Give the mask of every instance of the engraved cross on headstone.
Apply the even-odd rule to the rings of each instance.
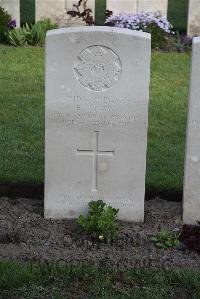
[[[90,191],[97,191],[98,189],[97,171],[98,169],[98,156],[108,156],[113,157],[114,155],[114,150],[110,151],[99,151],[98,144],[99,131],[94,131],[93,142],[93,150],[81,150],[77,149],[76,153],[78,154],[76,155],[88,156],[92,156],[93,158],[93,173],[92,186],[92,190]]]

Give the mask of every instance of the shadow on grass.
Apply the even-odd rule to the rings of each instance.
[[[43,183],[39,184],[23,183],[2,183],[4,184],[0,184],[0,197],[5,197],[16,198],[23,197],[21,198],[39,199],[43,199],[44,197],[44,185]],[[146,188],[145,196],[145,200],[149,200],[153,199],[157,197],[170,201],[173,201],[178,202],[182,201],[182,195],[183,195],[181,191],[171,190],[157,190],[154,188],[147,187],[149,188]]]
[[[44,198],[44,185],[43,183],[39,184],[21,183],[2,183],[4,184],[0,184],[0,197],[4,197],[17,198],[21,197],[23,198],[40,199]]]

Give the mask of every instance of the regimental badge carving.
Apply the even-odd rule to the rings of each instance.
[[[98,45],[92,46],[87,48],[80,53],[75,62],[74,66],[74,70],[75,76],[81,85],[88,89],[92,91],[100,92],[105,90],[109,88],[115,84],[119,79],[121,75],[122,69],[121,61],[120,60],[116,53],[114,53],[110,48],[103,46]]]

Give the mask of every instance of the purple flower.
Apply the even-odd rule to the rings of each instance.
[[[115,27],[122,28],[128,28],[134,30],[140,30],[144,31],[144,29],[146,29],[148,25],[153,24],[154,24],[160,28],[165,32],[167,33],[171,33],[172,31],[172,26],[168,20],[160,15],[159,11],[154,13],[152,12],[140,12],[142,13],[132,14],[127,14],[111,15],[111,16],[107,18],[105,24],[111,24]]]
[[[186,44],[190,44],[192,42],[190,37],[185,34],[183,34],[182,33],[181,38],[182,43]]]
[[[12,20],[8,23],[9,30],[10,29],[14,29],[16,26],[16,20],[14,19]]]

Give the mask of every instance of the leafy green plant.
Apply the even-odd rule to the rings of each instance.
[[[57,28],[57,24],[52,23],[49,19],[45,19],[47,20],[38,21],[36,24],[32,25],[26,24],[20,28],[15,29],[8,32],[8,43],[16,47],[18,46],[33,45],[33,46],[37,45],[41,46],[44,45],[46,36],[46,32],[49,30]]]
[[[192,48],[192,38],[191,38],[184,34],[180,34],[177,30],[175,38],[175,45],[178,52],[184,52],[182,51],[190,52]]]
[[[165,47],[167,43],[167,37],[169,34],[165,32],[162,28],[158,27],[156,24],[152,23],[152,24],[147,25],[145,32],[146,30],[146,32],[151,34],[151,37],[152,49],[161,48],[161,49]]]
[[[28,44],[31,44],[32,37],[31,28],[32,27],[27,24],[26,23],[23,27],[14,29],[15,30],[10,30],[8,33],[8,41],[11,45],[16,47],[19,46],[24,46]]]
[[[119,210],[106,205],[102,200],[97,200],[99,201],[91,201],[89,204],[89,210],[87,216],[80,215],[77,221],[77,222],[82,228],[85,233],[89,235],[93,238],[96,238],[100,240],[114,240],[118,238],[118,234],[117,233],[119,229],[119,225],[117,222],[117,215]]]
[[[165,249],[176,247],[180,245],[179,234],[172,233],[172,232],[167,229],[161,229],[161,231],[156,235],[152,237],[151,236],[151,240],[155,242],[155,244],[158,248]]]
[[[39,21],[35,24],[32,26],[31,35],[32,39],[31,40],[31,45],[40,45],[40,46],[44,45],[46,36],[46,32],[49,30],[55,29],[59,26],[58,25],[51,22],[50,19],[44,19],[46,20]]]
[[[11,17],[1,6],[0,8],[0,43],[4,43],[6,40],[7,33],[9,28],[9,22],[11,21]]]

